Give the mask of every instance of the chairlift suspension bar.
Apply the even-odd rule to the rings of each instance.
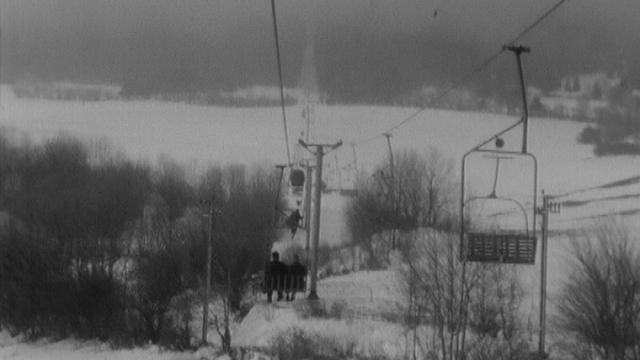
[[[527,153],[528,126],[528,105],[527,101],[526,88],[524,78],[523,70],[522,61],[521,57],[522,53],[529,53],[531,48],[520,45],[518,46],[510,45],[503,48],[513,52],[516,56],[519,78],[520,83],[522,100],[523,112],[522,116],[523,128],[522,153]]]
[[[497,157],[499,158],[496,158],[496,162],[495,169],[493,186],[491,194],[489,196],[493,198],[497,197],[496,196],[496,191],[498,182],[498,178],[500,169],[500,162],[501,158]]]

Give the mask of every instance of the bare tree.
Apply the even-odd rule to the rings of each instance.
[[[475,265],[460,262],[458,256],[458,243],[454,234],[445,233],[434,230],[425,230],[415,234],[413,245],[406,258],[407,264],[405,271],[404,282],[411,296],[409,303],[414,305],[414,314],[420,314],[419,319],[423,323],[433,327],[433,332],[430,336],[425,334],[421,342],[422,352],[431,354],[438,359],[460,359],[464,357],[465,336],[467,327],[468,305],[472,288],[477,282],[478,272]]]
[[[222,313],[214,314],[213,324],[219,335],[225,351],[229,351],[231,344],[231,333],[229,328],[233,313],[241,309],[243,298],[249,289],[252,275],[261,271],[268,261],[268,250],[276,237],[276,228],[273,220],[276,202],[282,201],[276,197],[279,184],[275,173],[270,173],[261,167],[248,170],[243,166],[234,165],[225,167],[212,167],[204,176],[201,183],[200,196],[204,199],[212,199],[214,210],[213,245],[212,284],[222,309]]]
[[[413,335],[413,358],[456,359],[474,358],[479,359],[515,359],[523,357],[528,350],[522,325],[519,320],[518,313],[523,293],[513,266],[497,264],[465,263],[459,260],[458,234],[429,229],[422,229],[411,233],[412,245],[404,254],[405,264],[401,272],[406,304],[406,322]]]
[[[423,154],[410,150],[400,151],[394,158],[393,175],[392,170],[386,163],[379,165],[371,176],[361,176],[356,185],[356,194],[349,203],[346,211],[347,221],[354,243],[361,246],[369,254],[369,267],[379,267],[388,262],[389,251],[394,248],[395,231],[407,231],[421,227],[450,227],[452,216],[451,206],[455,199],[451,196],[454,182],[452,181],[453,169],[452,162],[445,160],[441,154],[433,148]]]
[[[603,222],[573,240],[572,272],[562,290],[558,305],[560,326],[574,337],[583,354],[587,352],[593,358],[609,360],[640,359],[640,255],[632,244],[633,240],[624,225],[613,222]]]

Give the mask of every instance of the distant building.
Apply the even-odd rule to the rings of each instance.
[[[616,75],[611,76],[604,73],[588,73],[590,74],[568,75],[561,78],[559,89],[552,92],[552,96],[565,97],[576,97],[585,96],[589,98],[594,98],[598,99],[608,92],[612,88],[619,85],[621,82],[620,76]]]

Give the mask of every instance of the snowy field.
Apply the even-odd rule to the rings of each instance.
[[[125,102],[121,101],[90,103],[34,101],[13,98],[9,90],[3,88],[1,101],[0,126],[18,135],[25,134],[37,142],[64,132],[85,140],[106,139],[133,159],[154,161],[163,154],[187,164],[196,172],[212,163],[279,164],[287,161],[280,108],[220,108],[156,102]],[[551,237],[549,244],[549,297],[553,311],[553,299],[567,273],[566,260],[569,243],[566,231],[591,224],[594,219],[613,214],[622,216],[623,220],[635,229],[640,220],[640,157],[624,156],[598,158],[593,155],[591,147],[579,144],[574,140],[585,124],[559,120],[531,118],[528,150],[537,157],[539,169],[539,189],[550,195],[559,195],[556,201],[562,205],[562,212],[550,216]],[[417,109],[367,106],[316,106],[310,129],[311,142],[332,143],[342,138],[344,146],[326,157],[327,176],[336,176],[335,169],[354,168],[367,171],[388,158],[386,139],[380,136],[361,142],[380,134],[414,113]],[[513,117],[490,114],[427,110],[394,132],[391,140],[395,151],[406,147],[422,151],[434,147],[454,162],[457,171],[463,153],[517,120]],[[114,359],[191,359],[194,355],[161,352],[157,348],[112,352],[97,344],[79,344],[72,342],[21,344],[2,332],[0,338],[0,359]],[[389,284],[370,274],[357,277],[331,278],[319,283],[319,294],[329,300],[355,298],[352,303],[369,304],[373,307],[393,306],[393,301],[376,295],[394,293],[375,288],[380,284]],[[342,218],[343,197],[333,194],[323,197],[321,243],[340,244],[347,236]],[[305,128],[300,106],[287,107],[292,154],[298,161],[308,154],[295,144]],[[530,290],[525,306],[532,317],[537,311],[538,259],[535,266],[523,266],[522,273]],[[257,345],[265,340],[256,334],[257,324],[253,332],[240,327],[233,340],[238,344]],[[334,325],[341,331],[359,331],[375,341],[377,334],[371,323]],[[283,308],[270,323],[282,326],[299,321],[295,312]],[[519,148],[519,132],[504,136],[508,147]],[[257,307],[248,319],[264,317],[266,309]],[[296,236],[297,241],[304,241],[303,233]]]

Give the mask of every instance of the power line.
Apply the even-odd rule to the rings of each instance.
[[[375,139],[393,131],[403,126],[417,117],[421,113],[429,108],[435,103],[440,101],[451,92],[467,82],[481,72],[500,56],[505,50],[506,50],[504,45],[499,51],[497,51],[490,56],[464,76],[456,81],[442,93],[427,105],[419,109],[403,120],[379,134],[353,143],[357,145],[369,142]],[[506,46],[514,45],[519,40],[532,30],[554,12],[568,0],[560,0],[541,15],[533,22],[525,28],[512,39],[508,42]]]
[[[292,164],[289,144],[287,123],[285,106],[284,87],[282,71],[282,64],[281,60],[277,21],[275,4],[275,0],[271,0],[271,4],[273,24],[275,42],[276,52],[277,65],[278,69],[279,87],[280,92],[281,106],[283,121],[285,140],[286,149],[288,164]]]

